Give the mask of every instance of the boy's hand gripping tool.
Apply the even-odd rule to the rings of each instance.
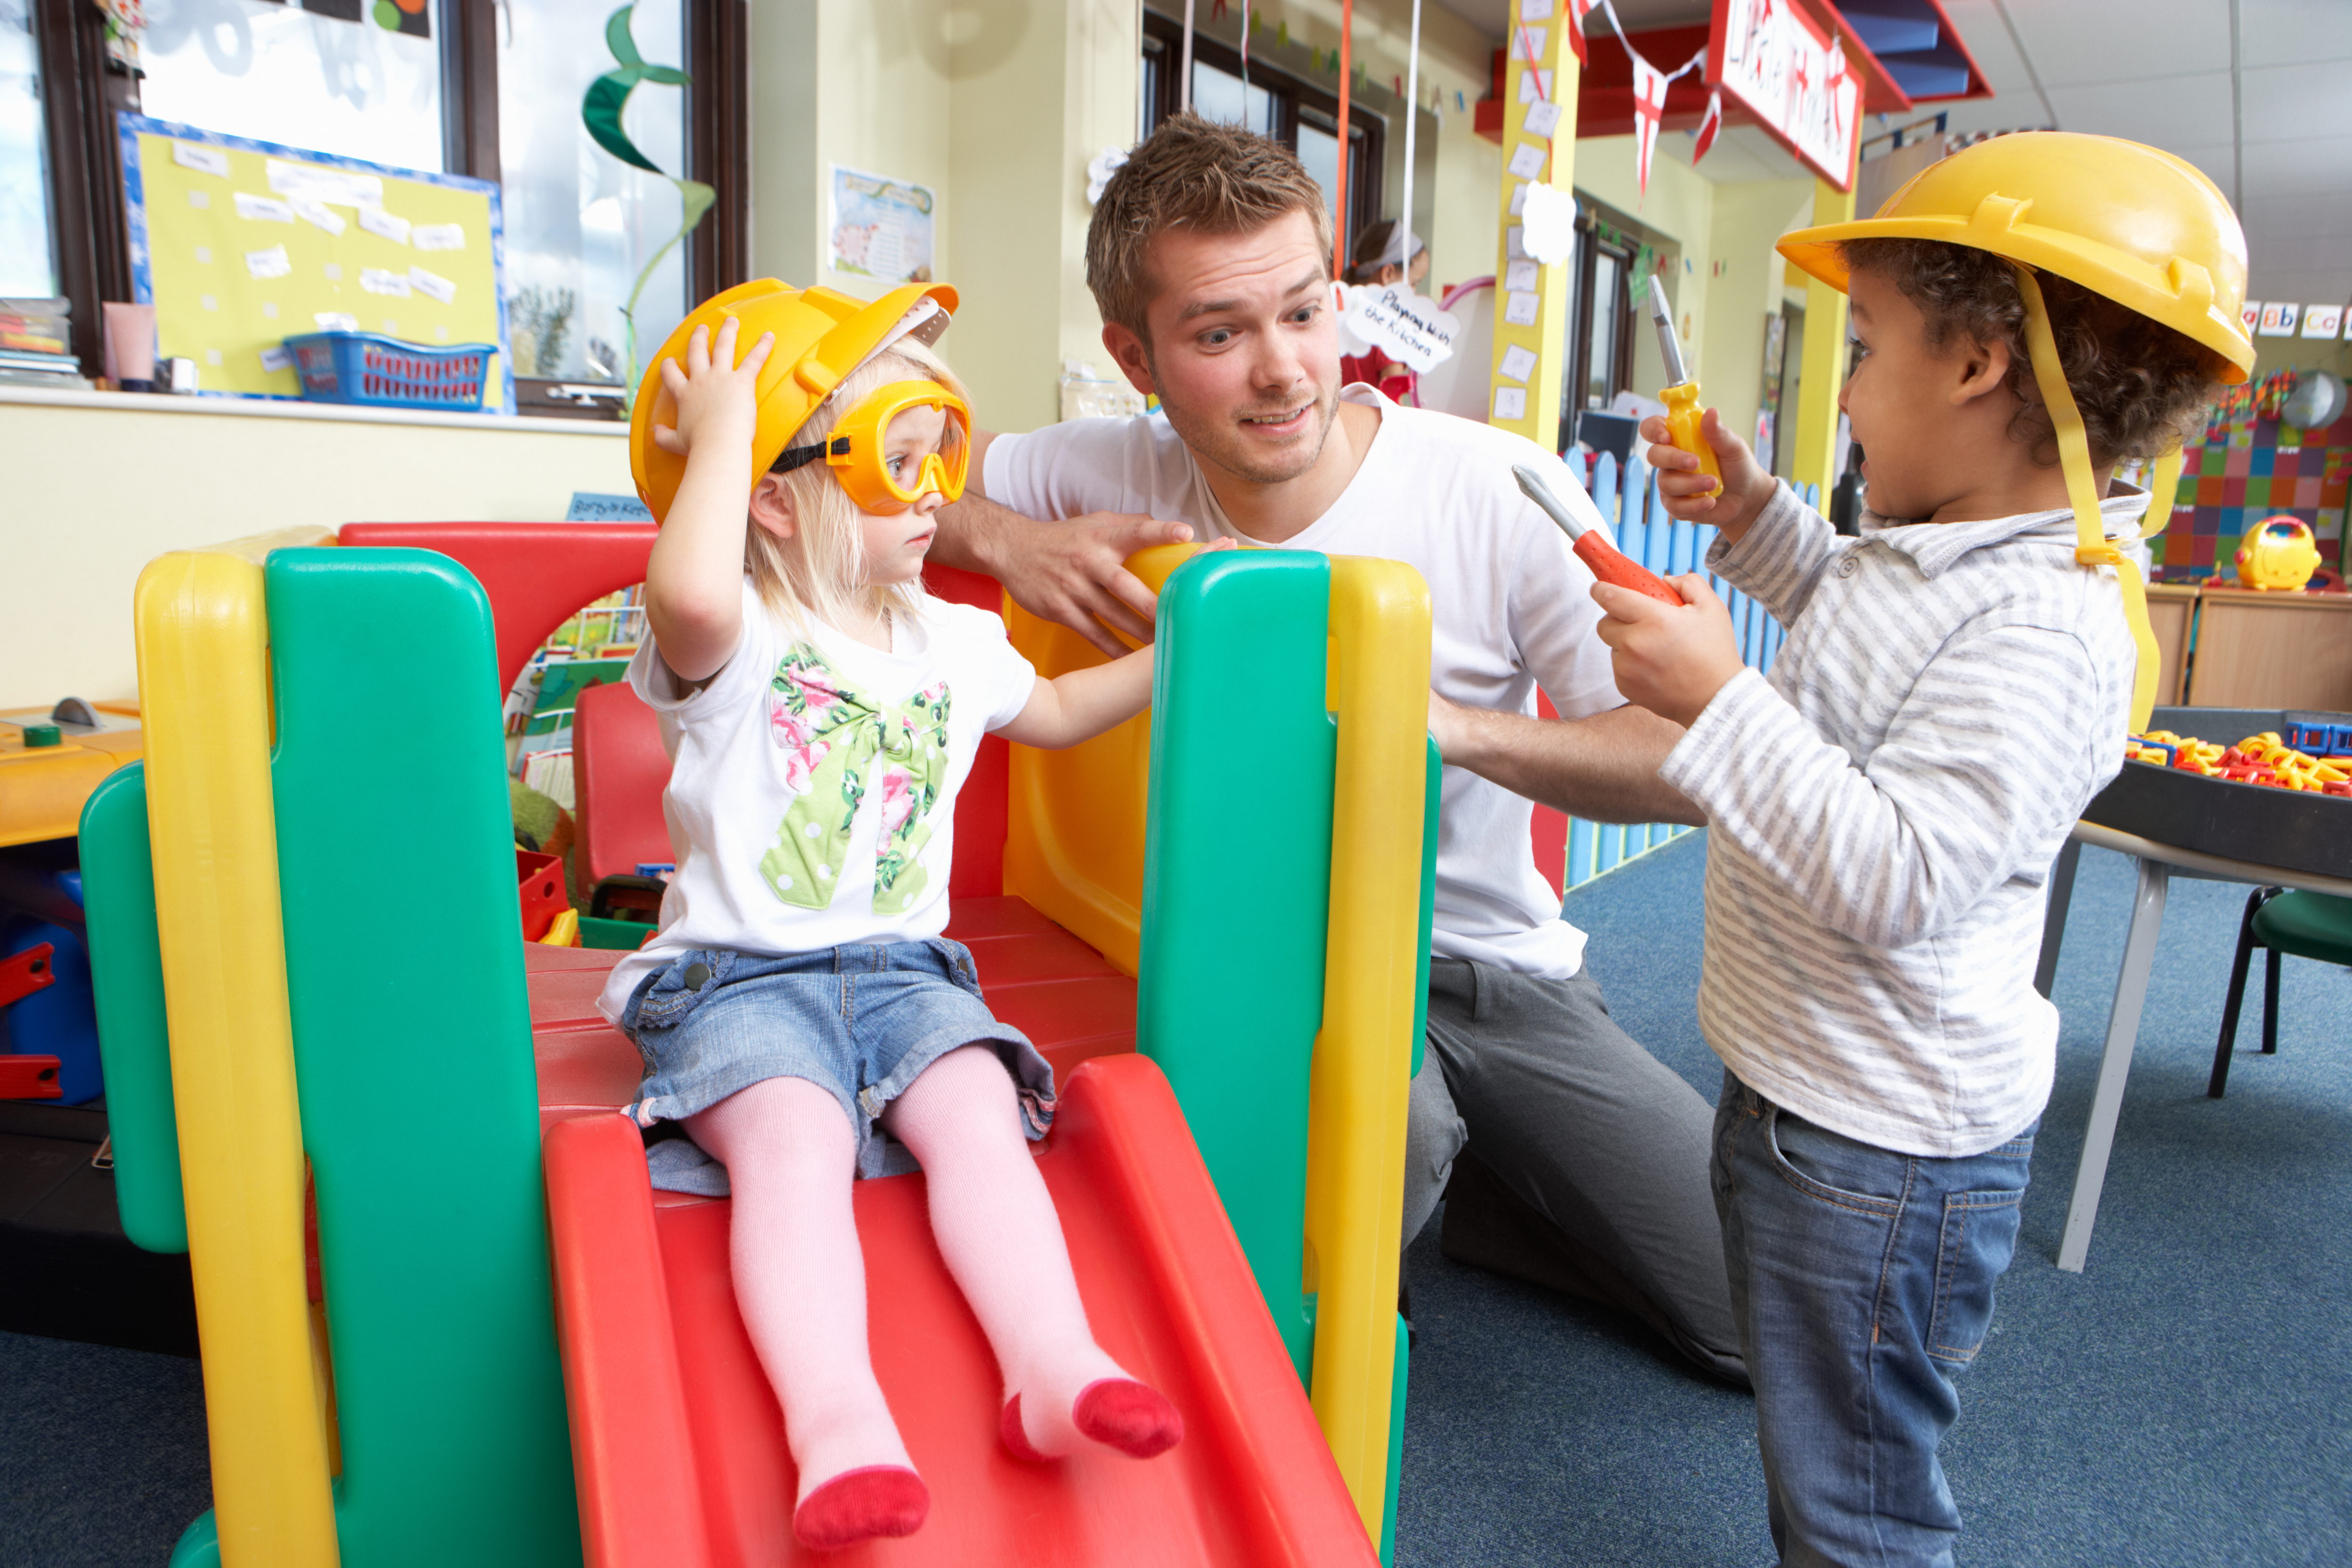
[[[1647,295],[1669,384],[1659,395],[1667,407],[1666,419],[1673,447],[1700,458],[1700,471],[1715,480],[1715,493],[1722,492],[1723,483],[1717,458],[1702,433],[1703,410],[1696,384],[1689,377],[1662,287],[1653,279]]]
[[[1576,519],[1553,492],[1540,473],[1526,464],[1514,464],[1514,473],[1523,492],[1551,518],[1573,542],[1573,551],[1600,581],[1635,591],[1678,608],[1685,603],[1673,586],[1616,549],[1601,531]]]

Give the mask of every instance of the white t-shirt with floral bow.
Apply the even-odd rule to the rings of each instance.
[[[648,638],[627,668],[629,685],[657,712],[673,770],[663,809],[677,867],[663,900],[658,934],[615,966],[599,1006],[616,1024],[639,980],[684,952],[716,949],[774,955],[932,938],[946,926],[954,802],[984,734],[1013,721],[1029,700],[1036,671],[1010,644],[1000,617],[984,610],[926,597],[913,620],[898,616],[887,653],[816,623],[791,626],[772,612],[745,581],[740,643],[725,666],[700,689],[685,689]]]

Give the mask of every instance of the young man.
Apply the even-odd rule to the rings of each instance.
[[[1578,782],[1549,799],[1601,820],[1692,820],[1691,807],[1654,777],[1679,729],[1622,701],[1596,637],[1590,574],[1512,479],[1514,462],[1544,466],[1571,506],[1591,507],[1557,458],[1517,437],[1452,416],[1399,407],[1368,386],[1341,389],[1330,294],[1331,237],[1321,191],[1289,153],[1264,138],[1180,115],[1139,146],[1105,191],[1088,234],[1088,281],[1105,319],[1104,343],[1134,386],[1159,395],[1163,416],[1070,422],[1025,436],[980,437],[965,500],[944,514],[937,558],[996,575],[1023,605],[1120,650],[1095,619],[1147,637],[1152,597],[1118,565],[1136,548],[1197,536],[1407,561],[1429,582],[1434,616],[1433,688],[1452,702],[1531,715],[1538,683],[1569,722],[1548,725],[1537,768]],[[1709,1111],[1704,1100],[1612,1023],[1582,947],[1532,861],[1528,803],[1495,784],[1450,767],[1444,777],[1426,1065],[1414,1085],[1402,1234],[1409,1241],[1433,1209],[1466,1140],[1482,1205],[1458,1196],[1447,1224],[1449,1251],[1606,1300],[1640,1314],[1708,1372],[1744,1381],[1705,1173]]]

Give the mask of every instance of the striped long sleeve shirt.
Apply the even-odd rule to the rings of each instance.
[[[2052,1086],[2058,1015],[2032,988],[2049,866],[2086,803],[2119,770],[2136,660],[2115,573],[2076,564],[2073,516],[2063,510],[1953,524],[1899,524],[1864,512],[1862,538],[1841,537],[1784,487],[1737,545],[1716,544],[1707,565],[1768,607],[1789,631],[1769,676],[1746,669],[1712,699],[1660,772],[1710,818],[1699,1020],[1706,1041],[1741,1082],[1809,1121],[1897,1152],[1949,1158],[1981,1152],[2012,1138],[2039,1116]],[[2147,498],[2119,485],[2103,509],[2108,533],[2128,540]]]

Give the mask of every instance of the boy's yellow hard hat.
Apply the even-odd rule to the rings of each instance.
[[[870,302],[822,287],[799,289],[768,278],[746,283],[710,298],[688,313],[647,363],[631,417],[630,457],[636,492],[657,521],[664,520],[683,476],[686,459],[655,446],[652,426],[675,424],[676,408],[664,389],[657,369],[664,358],[684,359],[688,339],[698,325],[716,331],[729,315],[739,319],[737,352],[740,358],[765,332],[773,332],[776,342],[757,381],[758,416],[751,472],[762,476],[827,395],[877,351],[906,336],[929,344],[943,331],[959,300],[955,289],[943,285],[907,284]]]
[[[1843,291],[1848,282],[1840,244],[1864,238],[1922,238],[1979,248],[2071,280],[2174,330],[2210,352],[2214,379],[2232,384],[2246,381],[2256,353],[2241,315],[2246,289],[2247,253],[2242,227],[2226,198],[2198,168],[2161,150],[2114,137],[2042,131],[1996,137],[1950,155],[1915,175],[1872,218],[1794,231],[1779,241],[1778,250],[1805,272]]]

